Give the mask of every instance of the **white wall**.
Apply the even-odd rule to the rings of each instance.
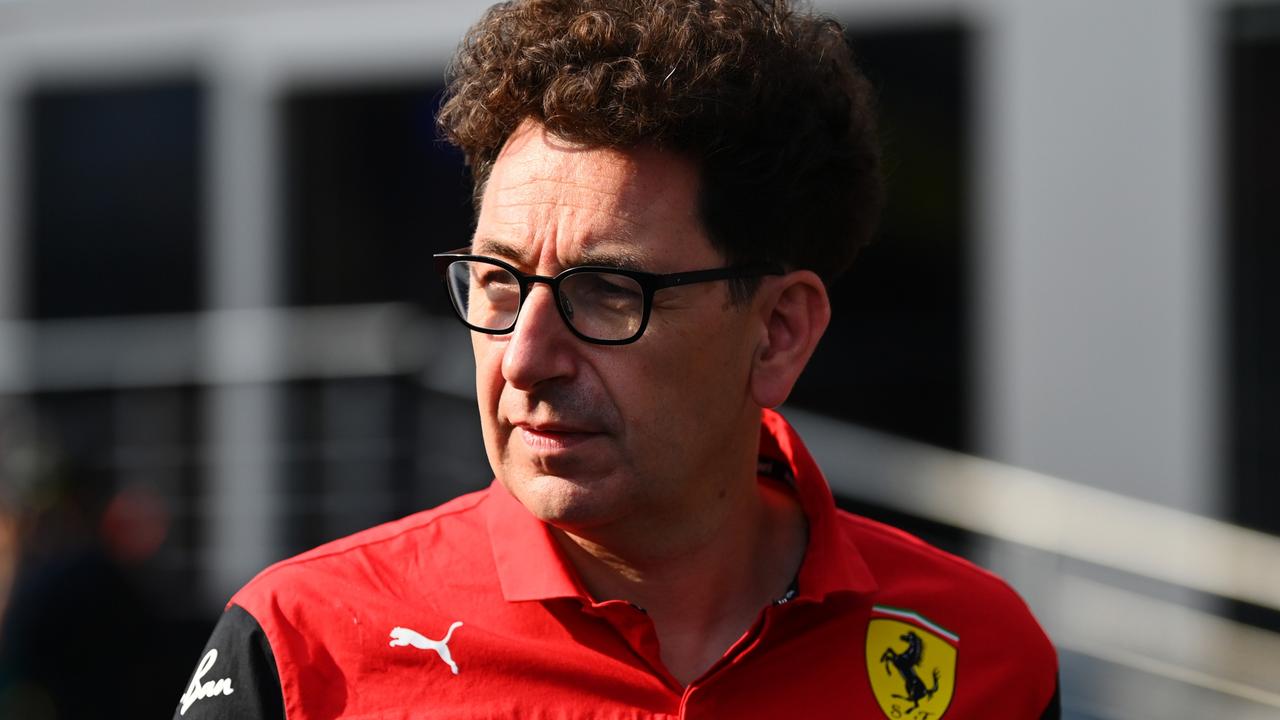
[[[1219,478],[1216,303],[1218,274],[1214,192],[1215,26],[1210,6],[1186,0],[1043,0],[1033,3],[1001,0],[992,3],[983,37],[982,177],[980,294],[982,331],[979,359],[984,451],[996,459],[1190,510],[1212,514],[1220,504],[1214,484]]]

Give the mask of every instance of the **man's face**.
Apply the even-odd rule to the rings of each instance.
[[[754,439],[759,416],[747,388],[756,338],[750,308],[730,305],[727,282],[715,282],[657,291],[647,330],[635,343],[619,346],[592,345],[573,336],[556,310],[550,287],[534,284],[511,335],[473,334],[478,396],[488,457],[499,481],[536,516],[569,532],[588,533],[613,528],[661,528],[693,518],[724,496],[728,457]],[[664,273],[720,267],[725,261],[711,246],[697,214],[698,176],[693,165],[676,156],[648,148],[625,151],[577,148],[546,133],[539,124],[527,123],[513,134],[494,166],[484,192],[472,253],[502,258],[527,273],[553,276],[576,265],[601,264]]]

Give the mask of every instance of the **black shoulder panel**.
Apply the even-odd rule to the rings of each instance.
[[[276,663],[267,638],[257,621],[241,607],[232,604],[222,615],[197,663],[196,668],[183,692],[173,716],[174,720],[243,719],[254,720],[284,720],[283,700]]]

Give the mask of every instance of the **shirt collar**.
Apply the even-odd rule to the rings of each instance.
[[[792,486],[809,524],[809,540],[797,579],[798,598],[819,601],[832,594],[842,592],[861,594],[873,592],[878,586],[855,544],[841,529],[833,496],[824,476],[797,433],[783,417],[775,411],[767,409],[763,412],[759,452],[762,462],[773,461],[774,465],[789,468]]]
[[[857,548],[839,527],[833,497],[822,473],[795,431],[778,413],[767,409],[763,412],[759,454],[763,465],[779,469],[793,488],[809,523],[809,541],[797,579],[798,599],[819,601],[836,592],[868,593],[876,589],[876,583]],[[489,489],[484,510],[497,571],[504,598],[511,602],[571,597],[589,600],[589,596],[552,536],[549,527],[526,510],[496,479]]]
[[[504,598],[511,602],[569,597],[588,598],[588,594],[577,579],[576,575],[552,536],[549,526],[532,515],[498,480],[494,480],[489,489],[484,508],[492,550]]]

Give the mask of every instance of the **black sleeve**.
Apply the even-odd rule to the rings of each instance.
[[[1060,689],[1060,678],[1055,680],[1055,690],[1039,720],[1060,720],[1061,714]]]
[[[266,635],[255,619],[241,607],[232,604],[224,613],[217,624],[180,699],[173,716],[174,720],[244,719],[255,720],[284,720],[283,699],[276,663]]]

